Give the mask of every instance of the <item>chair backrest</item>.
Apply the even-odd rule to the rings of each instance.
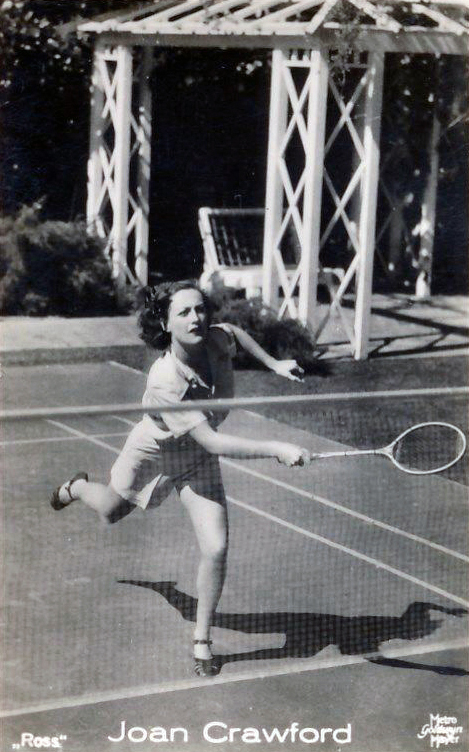
[[[262,264],[263,248],[264,209],[260,208],[242,209],[216,209],[202,206],[199,210],[199,227],[204,247],[206,268],[215,269],[221,267],[239,267]],[[282,249],[285,264],[297,264],[300,256],[300,247],[294,230],[286,233],[287,241]]]

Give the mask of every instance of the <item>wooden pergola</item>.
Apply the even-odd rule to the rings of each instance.
[[[148,277],[149,186],[151,151],[151,93],[149,82],[154,47],[271,48],[272,66],[263,256],[263,300],[278,310],[279,316],[289,315],[309,325],[317,339],[332,312],[337,312],[356,359],[366,358],[368,350],[380,154],[379,150],[385,53],[467,55],[469,31],[469,5],[467,0],[380,0],[161,0],[80,24],[79,31],[96,34],[92,88],[90,152],[88,170],[87,221],[107,240],[115,276],[123,284],[129,275],[146,285]],[[318,321],[316,300],[321,250],[338,221],[344,225],[353,256],[338,287],[333,292],[327,316]],[[338,190],[324,163],[339,134],[347,134],[355,157],[346,190]],[[347,47],[350,66],[358,71],[357,84],[346,100],[331,76],[330,50]],[[436,197],[436,175],[433,163],[425,196],[425,240],[431,253]],[[287,276],[282,255],[283,236],[294,227],[302,253],[296,270]],[[353,328],[342,310],[343,296],[354,282],[355,311]],[[297,163],[294,177],[290,169],[289,145],[294,137],[301,146],[302,163],[299,175]],[[321,227],[322,191],[327,190],[335,208],[325,227]],[[333,98],[339,117],[326,139],[327,98]],[[437,150],[433,129],[433,155]]]

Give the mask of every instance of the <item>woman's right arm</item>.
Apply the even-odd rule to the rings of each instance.
[[[273,441],[261,441],[215,432],[205,420],[190,431],[190,435],[209,453],[240,459],[269,458],[275,458],[284,465],[291,466],[308,464],[311,458],[308,450],[299,446],[285,442]]]

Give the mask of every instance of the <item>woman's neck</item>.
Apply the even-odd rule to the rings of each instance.
[[[197,364],[203,363],[206,358],[206,344],[202,343],[193,347],[183,347],[178,341],[173,341],[170,348],[179,360],[186,365],[191,366],[197,366]]]

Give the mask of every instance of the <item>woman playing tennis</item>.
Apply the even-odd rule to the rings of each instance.
[[[231,324],[211,325],[210,300],[192,280],[162,284],[149,290],[145,309],[140,316],[141,336],[147,344],[165,351],[151,366],[142,405],[149,410],[131,432],[112,469],[109,485],[90,482],[86,473],[80,473],[55,490],[51,502],[54,509],[61,509],[78,499],[97,511],[102,521],[115,522],[139,506],[145,509],[151,500],[160,501],[175,488],[191,519],[201,554],[197,577],[198,602],[193,646],[196,674],[209,677],[218,673],[219,667],[211,652],[210,625],[223,588],[228,544],[228,523],[225,497],[218,459],[219,455],[242,459],[271,457],[288,466],[303,465],[311,461],[308,450],[286,442],[249,439],[217,432],[217,428],[228,413],[195,410],[174,412],[164,410],[153,413],[151,409],[188,400],[233,397],[232,357],[237,343],[276,373],[290,379],[298,379],[294,372],[302,372],[295,360],[274,360],[245,331]]]

